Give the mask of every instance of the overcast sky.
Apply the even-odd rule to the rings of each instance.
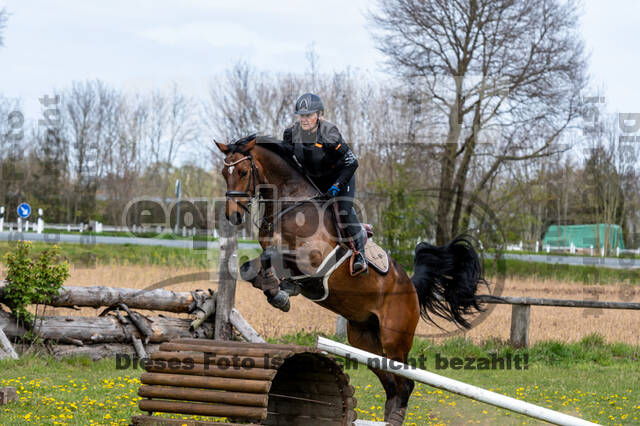
[[[67,87],[73,80],[100,79],[118,88],[142,90],[153,87],[164,87],[176,80],[189,94],[203,93],[212,77],[221,74],[238,60],[244,60],[265,71],[304,72],[308,65],[304,54],[314,42],[321,71],[340,71],[348,67],[369,72],[373,76],[382,76],[382,57],[375,49],[367,28],[364,13],[371,2],[363,0],[283,1],[248,0],[216,1],[195,0],[181,1],[46,1],[0,0],[0,7],[6,6],[10,13],[4,48],[0,48],[0,94],[21,98],[28,115],[39,114],[38,98],[56,88]],[[582,25],[584,37],[591,56],[591,70],[594,80],[603,86],[609,110],[621,112],[640,112],[640,91],[638,43],[640,30],[640,0],[587,0]]]

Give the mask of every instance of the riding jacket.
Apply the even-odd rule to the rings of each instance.
[[[350,148],[341,135],[335,124],[319,119],[317,131],[313,132],[303,130],[299,122],[284,130],[283,138],[283,147],[305,171],[308,175],[323,191],[334,185],[342,191],[353,176],[358,166],[358,161]]]

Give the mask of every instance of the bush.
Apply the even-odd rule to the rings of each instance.
[[[52,297],[58,294],[64,282],[69,276],[69,264],[65,261],[58,264],[58,247],[54,245],[51,249],[46,249],[36,258],[32,260],[31,253],[32,242],[18,241],[15,249],[5,255],[7,274],[6,279],[9,283],[5,288],[5,295],[3,301],[10,309],[17,320],[25,323],[31,329],[35,318],[26,308],[32,304],[45,304],[51,301]]]

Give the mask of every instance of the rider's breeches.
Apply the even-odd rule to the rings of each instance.
[[[353,206],[353,200],[355,193],[355,176],[353,176],[347,185],[340,192],[337,197],[340,220],[343,228],[350,237],[357,238],[359,233],[364,232]]]

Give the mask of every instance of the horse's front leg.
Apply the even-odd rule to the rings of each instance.
[[[288,294],[279,288],[280,281],[276,275],[274,263],[281,259],[275,247],[270,246],[266,248],[259,257],[246,262],[240,267],[240,272],[241,278],[252,283],[254,287],[261,289],[267,298],[268,302],[277,308],[287,312],[290,308],[290,304]]]

